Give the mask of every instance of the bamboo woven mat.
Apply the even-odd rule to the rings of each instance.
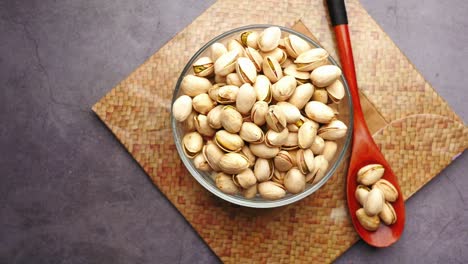
[[[354,231],[346,209],[344,166],[317,192],[302,201],[286,207],[266,210],[255,210],[232,205],[213,196],[195,181],[180,161],[170,131],[170,107],[173,88],[182,69],[193,53],[211,38],[232,28],[249,24],[268,23],[292,27],[307,34],[311,31],[319,42],[336,58],[334,40],[323,1],[303,0],[276,1],[268,0],[254,6],[246,0],[220,0],[213,5],[94,105],[93,109],[148,174],[154,183],[176,207],[210,247],[226,263],[281,263],[290,262],[319,263],[332,261],[358,240],[358,235]],[[362,91],[363,107],[375,139],[397,176],[406,200],[434,177],[468,146],[468,130],[461,120],[423,78],[410,62],[356,0],[348,0],[347,5],[359,85]]]

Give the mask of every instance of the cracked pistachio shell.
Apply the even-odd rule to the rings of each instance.
[[[298,71],[297,69],[297,65],[295,64],[290,64],[290,65],[284,68],[284,70],[283,70],[285,75],[294,77],[295,78],[297,82],[304,83],[308,83],[310,74],[307,72]]]
[[[279,63],[275,58],[268,56],[263,58],[262,67],[264,75],[273,83],[277,82],[277,81],[283,77],[283,74],[282,69]]]
[[[317,134],[317,130],[312,122],[308,121],[304,123],[303,123],[299,129],[298,132],[298,146],[303,149],[307,149],[311,147]]]
[[[313,101],[317,101],[322,103],[327,104],[328,100],[328,92],[325,90],[327,89],[317,88],[314,92],[311,99]]]
[[[223,44],[219,43],[214,43],[210,48],[211,53],[211,57],[213,61],[215,61],[224,54],[228,52],[226,47]]]
[[[265,144],[270,147],[280,147],[286,142],[289,132],[287,128],[284,128],[281,132],[277,132],[273,130],[268,130],[265,136]]]
[[[297,70],[299,71],[303,71],[308,72],[313,70],[320,66],[324,65],[328,63],[328,56],[329,56],[327,51],[321,48],[314,48],[303,52],[298,56],[294,62],[297,66]]]
[[[263,101],[257,101],[253,106],[251,111],[251,115],[250,117],[252,121],[253,122],[257,125],[260,126],[264,125],[266,121],[266,116],[268,113],[269,108],[267,103]]]
[[[186,120],[192,112],[192,98],[186,95],[182,95],[174,101],[172,109],[173,115],[173,116],[177,121],[182,122]]]
[[[207,93],[203,93],[194,97],[192,101],[193,107],[194,110],[202,114],[206,115],[209,111],[215,107],[215,102],[212,100],[211,99]]]
[[[221,116],[222,108],[225,106],[221,105],[218,105],[208,112],[207,117],[209,126],[213,128],[214,129],[218,129],[222,128],[221,121]]]
[[[372,216],[378,215],[381,211],[383,207],[385,201],[383,192],[379,189],[377,188],[373,188],[368,194],[364,202],[363,207],[367,215]]]
[[[256,94],[256,99],[259,101],[264,101],[268,103],[270,103],[272,99],[271,87],[271,83],[269,79],[266,76],[262,75],[258,75],[256,79],[256,81],[253,86]]]
[[[245,198],[250,199],[254,198],[257,194],[257,184],[255,184],[250,187],[246,189],[242,190],[242,194]]]
[[[306,181],[311,183],[314,184],[318,183],[325,175],[329,165],[328,161],[322,156],[324,155],[319,155],[314,158],[314,166],[313,171],[310,172],[306,177]]]
[[[287,150],[293,150],[298,148],[298,134],[294,132],[289,132],[288,135],[286,142],[283,144],[282,149]]]
[[[260,53],[263,58],[270,57],[274,58],[280,65],[284,63],[288,57],[288,56],[284,50],[279,48],[277,48],[273,50],[268,52],[262,52]]]
[[[203,154],[201,153],[198,154],[198,155],[194,157],[193,162],[196,169],[203,171],[211,171],[211,168],[205,158]]]
[[[322,126],[318,131],[318,135],[322,137],[323,139],[328,140],[336,140],[341,138],[345,136],[347,131],[347,127],[342,121],[338,120],[334,120],[327,124]]]
[[[298,108],[294,105],[283,101],[284,102],[279,102],[275,105],[280,106],[285,115],[287,123],[294,123],[299,122],[302,116]]]
[[[297,83],[295,78],[291,76],[285,76],[280,79],[274,84],[272,86],[272,92],[273,98],[277,101],[285,101],[289,99],[296,89]]]
[[[257,49],[258,48],[258,44],[257,42],[259,35],[257,32],[253,31],[245,31],[241,33],[239,38],[241,43],[246,47],[251,47],[249,48]]]
[[[230,152],[223,155],[219,162],[219,166],[222,171],[228,174],[237,174],[244,170],[248,168],[249,164],[248,158],[241,154],[234,152]]]
[[[317,135],[314,139],[314,141],[311,147],[311,149],[315,155],[319,155],[323,153],[325,146],[325,141],[321,137]]]
[[[218,130],[215,135],[215,139],[214,140],[217,145],[223,150],[227,152],[239,152],[244,145],[244,142],[240,136],[236,134],[230,133],[224,130]]]
[[[226,76],[226,84],[228,85],[232,85],[240,87],[243,83],[238,74],[236,73],[231,73]]]
[[[243,57],[241,57],[237,59],[236,71],[239,76],[240,80],[244,83],[248,83],[251,84],[255,82],[257,75],[257,71],[255,66],[253,63],[250,59]]]
[[[196,60],[192,66],[194,72],[196,76],[204,77],[212,75],[214,71],[214,64],[210,57],[202,57],[197,60]]]
[[[340,68],[334,65],[323,65],[313,70],[310,75],[310,78],[313,84],[318,87],[326,87],[330,85],[334,82],[341,76],[342,72]]]
[[[186,95],[193,97],[203,93],[207,93],[208,89],[210,89],[212,86],[211,82],[207,79],[203,77],[199,77],[194,75],[186,75],[183,79],[180,85],[182,92]]]
[[[217,91],[217,99],[216,101],[221,104],[230,104],[235,102],[239,91],[239,87],[232,85],[224,85],[226,86],[221,86]]]
[[[218,188],[223,192],[227,194],[235,195],[239,192],[239,188],[237,187],[233,181],[231,176],[225,173],[221,172],[215,175],[215,183]]]
[[[226,83],[226,76],[216,75],[215,74],[214,81],[216,83],[225,85]]]
[[[258,73],[259,72],[263,69],[262,68],[263,58],[260,53],[256,50],[250,47],[247,47],[245,51],[245,54],[247,58],[251,60],[255,67]]]
[[[247,142],[254,143],[262,143],[264,140],[264,133],[261,128],[256,125],[255,123],[249,122],[244,122],[241,127],[239,134],[242,139]]]
[[[275,105],[271,105],[270,107],[269,105],[268,111],[265,118],[267,124],[269,128],[277,132],[281,132],[282,131],[286,128],[286,124],[287,124],[285,115],[281,107]]]
[[[338,146],[336,142],[332,141],[325,141],[325,145],[323,151],[323,155],[327,161],[331,162],[336,153]]]
[[[274,171],[274,166],[272,160],[268,159],[258,158],[254,166],[254,174],[258,182],[264,182],[269,180],[272,178]]]
[[[229,132],[233,133],[237,133],[239,132],[242,125],[243,121],[242,115],[232,106],[228,105],[229,106],[224,106],[221,113],[221,124],[224,129]]]
[[[295,164],[295,162],[293,159],[292,155],[287,151],[282,150],[275,156],[274,160],[274,164],[277,171],[282,172],[286,172],[292,168]]]
[[[289,58],[288,58],[281,64],[280,64],[283,69],[287,68],[289,65],[293,64],[293,61]]]
[[[279,42],[281,37],[281,30],[277,27],[269,27],[262,31],[259,36],[257,41],[258,47],[261,51],[266,52],[270,51],[278,47]]]
[[[284,177],[286,173],[287,172],[281,172],[277,170],[276,171],[275,169],[274,174],[271,180],[274,182],[275,182],[282,185],[284,184]]]
[[[206,115],[200,114],[195,116],[194,117],[194,122],[196,130],[201,134],[201,135],[210,137],[214,135],[216,131],[212,128],[210,126]]]
[[[292,58],[296,58],[302,53],[311,49],[311,47],[309,43],[303,39],[295,35],[292,34],[290,35],[284,39],[284,44],[288,55],[292,57]]]
[[[291,168],[286,174],[284,178],[284,185],[287,191],[293,194],[299,193],[304,191],[305,189],[306,183],[305,176],[300,170],[296,168]]]
[[[216,84],[213,85],[213,86],[208,89],[208,94],[213,101],[217,101],[218,94],[220,87],[224,86],[225,84],[216,83]]]
[[[265,144],[266,143],[261,143],[259,144],[250,144],[249,148],[254,155],[260,158],[267,159],[271,159],[275,157],[278,153],[280,150],[280,148],[278,147],[270,147]]]
[[[236,108],[242,115],[246,115],[249,114],[252,108],[256,101],[256,94],[254,89],[251,84],[245,83],[240,88],[236,98]]]
[[[398,192],[396,188],[388,181],[384,179],[380,179],[371,187],[380,189],[383,193],[386,201],[393,202],[397,200],[398,198]]]
[[[231,51],[236,51],[238,52],[238,56],[240,57],[244,56],[244,52],[245,50],[243,46],[239,41],[235,39],[232,39],[227,42],[227,46],[228,52]]]
[[[380,218],[377,216],[368,216],[362,207],[356,211],[356,216],[359,222],[363,228],[369,231],[376,231],[378,228],[380,224]]]
[[[275,182],[271,181],[266,181],[268,182],[263,182],[259,184],[258,185],[258,191],[261,197],[267,200],[276,200],[282,198],[286,195],[286,192],[283,186]]]
[[[371,185],[378,181],[378,180],[382,178],[383,175],[385,170],[383,166],[379,164],[370,164],[363,167],[358,171],[357,176],[357,182],[366,185]]]
[[[233,180],[235,184],[245,189],[248,188],[257,183],[257,180],[255,176],[253,171],[250,169],[248,168],[244,170],[236,175],[233,176]]]
[[[358,201],[361,206],[363,206],[368,194],[369,194],[370,190],[367,186],[362,185],[358,185],[355,192],[355,197],[357,201]]]
[[[249,161],[249,167],[253,167],[254,166],[256,161],[256,157],[250,150],[249,146],[245,145],[244,145],[241,150],[240,153],[247,157]]]
[[[191,132],[196,131],[195,122],[195,118],[198,114],[194,111],[192,111],[186,119],[182,124],[183,124],[183,131],[187,132]]]
[[[225,76],[235,71],[236,63],[236,61],[240,53],[236,50],[232,50],[222,55],[215,61],[214,68],[215,74],[223,76]]]
[[[319,123],[327,123],[331,122],[335,114],[332,108],[331,108],[325,104],[317,101],[311,101],[305,105],[305,112],[308,118],[309,118]]]
[[[296,162],[297,166],[302,173],[305,174],[309,173],[314,171],[315,167],[315,158],[311,150],[310,149],[306,149],[306,150],[301,149],[297,151],[296,156]]]
[[[380,219],[387,225],[391,225],[395,223],[397,220],[397,216],[395,211],[393,207],[389,202],[385,202],[383,206],[382,210],[379,215]]]
[[[188,158],[193,158],[202,150],[203,146],[203,139],[202,137],[199,133],[195,132],[191,132],[184,135],[184,136],[182,140],[183,149],[185,154]]]
[[[219,163],[224,153],[214,142],[210,141],[203,147],[203,148],[202,152],[205,159],[210,166],[214,171],[219,171],[222,169],[219,167]]]
[[[345,95],[345,91],[344,87],[342,83],[338,78],[337,80],[327,87],[326,90],[330,99],[335,103],[339,103],[344,97]]]

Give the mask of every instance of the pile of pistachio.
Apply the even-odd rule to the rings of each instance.
[[[183,149],[187,157],[193,159],[194,166],[201,171],[212,172],[212,177],[216,185],[222,192],[233,195],[240,194],[249,199],[260,195],[263,199],[273,200],[283,198],[287,193],[296,194],[304,191],[307,183],[315,184],[323,178],[338,148],[336,140],[345,136],[348,127],[336,117],[336,106],[345,95],[344,87],[340,80],[341,72],[340,67],[328,64],[328,54],[324,49],[311,47],[309,43],[300,37],[283,32],[277,27],[270,27],[261,32],[253,31],[242,32],[238,38],[231,38],[224,43],[215,43],[209,48],[211,52],[210,56],[201,57],[193,65],[193,74],[186,75],[181,82],[180,87],[182,94],[174,103],[172,109],[174,118],[179,122],[183,122],[185,134],[182,140]]]
[[[366,230],[373,231],[377,230],[381,221],[388,226],[394,224],[397,220],[396,212],[390,202],[395,202],[398,198],[398,191],[390,182],[384,179],[381,179],[385,170],[383,166],[379,164],[371,164],[363,167],[358,171],[357,178],[357,182],[361,184],[357,186],[355,193],[356,200],[364,207],[359,209],[356,212],[357,219]]]

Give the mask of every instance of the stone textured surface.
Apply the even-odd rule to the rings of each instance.
[[[213,1],[151,1],[147,0],[125,1],[49,1],[18,1],[2,0],[0,4],[0,155],[0,263],[217,263],[217,259],[173,207],[151,183],[144,173],[89,108],[111,88],[210,5]],[[362,0],[363,4],[434,87],[464,120],[468,120],[468,114],[465,78],[468,61],[467,32],[468,20],[465,14],[468,9],[468,2],[460,0],[441,1],[392,0],[378,1]],[[407,202],[407,228],[401,240],[389,249],[372,249],[360,241],[338,259],[338,263],[384,260],[388,263],[443,262],[452,263],[468,261],[468,195],[468,179],[466,175],[468,156],[464,154]]]

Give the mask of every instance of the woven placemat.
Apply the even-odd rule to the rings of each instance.
[[[318,192],[295,204],[282,208],[267,210],[257,210],[238,207],[216,198],[198,184],[182,165],[173,142],[170,127],[170,106],[173,89],[178,76],[185,64],[196,50],[213,37],[232,28],[247,24],[268,23],[293,27],[305,33],[309,29],[323,46],[336,57],[334,42],[323,1],[277,1],[269,0],[256,4],[246,0],[227,1],[221,0],[212,6],[113,89],[92,108],[143,168],[155,184],[176,207],[210,247],[224,262],[235,263],[258,262],[262,263],[297,262],[313,263],[330,262],[357,241],[358,237],[354,231],[346,210],[344,164],[337,172]],[[348,0],[347,5],[359,84],[363,94],[363,104],[375,138],[399,179],[405,198],[413,194],[451,162],[454,157],[468,146],[468,130],[461,120],[437,94],[402,53],[356,0]]]

